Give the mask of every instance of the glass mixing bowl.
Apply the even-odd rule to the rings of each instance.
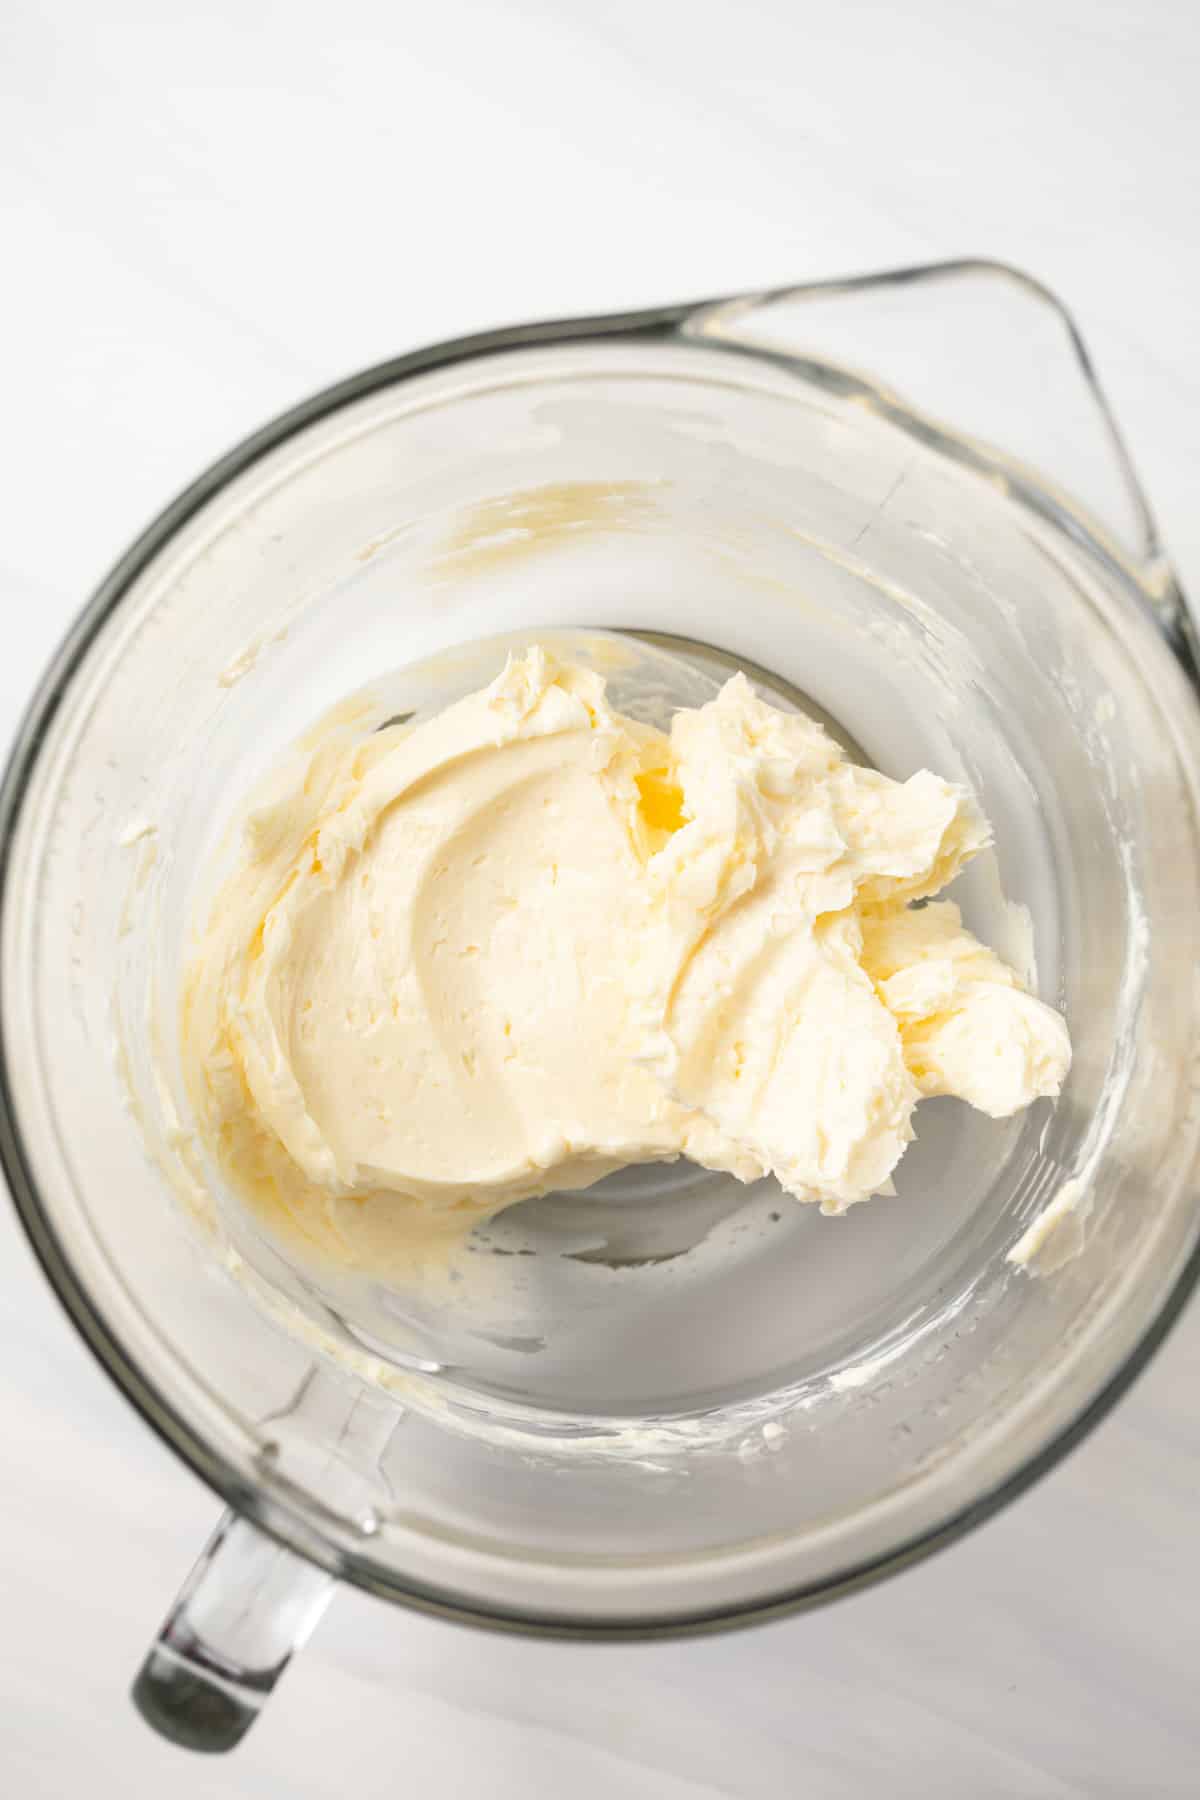
[[[960,264],[627,316],[524,327],[444,346],[372,370],[305,404],[217,464],[149,529],[88,605],[33,703],[4,785],[0,1149],[24,1224],[74,1321],[135,1405],[232,1508],[172,1612],[134,1692],[159,1728],[202,1749],[236,1742],[340,1576],[389,1598],[481,1623],[594,1637],[717,1627],[824,1597],[907,1561],[981,1518],[1061,1454],[1139,1367],[1194,1280],[1200,726],[1187,617],[1132,471],[1070,321],[1045,289],[998,264]],[[1076,1060],[1062,1100],[998,1124],[950,1101],[925,1102],[891,1196],[837,1218],[681,1164],[619,1174],[585,1193],[527,1203],[478,1233],[456,1290],[345,1289],[283,1254],[229,1205],[190,1137],[173,1024],[187,929],[220,867],[222,835],[252,783],[320,713],[358,693],[363,728],[440,703],[496,672],[504,646],[553,634],[610,672],[617,702],[660,719],[740,665],[780,702],[820,709],[865,758],[899,778],[924,765],[974,786],[997,841],[955,888],[973,927],[1024,967],[1070,1021]]]

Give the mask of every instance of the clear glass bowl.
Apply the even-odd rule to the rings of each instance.
[[[233,1508],[176,1607],[136,1691],[155,1724],[202,1749],[235,1742],[340,1575],[387,1597],[481,1622],[594,1637],[711,1628],[824,1597],[913,1558],[986,1514],[1059,1455],[1129,1380],[1196,1275],[1196,969],[1200,960],[1199,711],[1185,614],[1135,479],[1069,320],[1038,285],[999,265],[963,264],[625,317],[530,326],[445,346],[366,372],[270,426],[211,470],[148,530],[87,607],[34,701],[3,789],[0,1151],[25,1226],[75,1322],[136,1406]],[[1040,993],[1066,1010],[1077,1056],[1063,1099],[998,1125],[950,1102],[925,1103],[891,1197],[828,1221],[763,1184],[747,1191],[679,1164],[515,1210],[478,1241],[468,1299],[342,1293],[288,1264],[223,1206],[190,1152],[172,1023],[185,935],[237,803],[288,742],[348,693],[365,690],[364,728],[474,685],[498,638],[526,642],[550,630],[598,658],[634,645],[636,669],[702,689],[732,658],[785,700],[805,695],[889,774],[926,766],[973,785],[996,829],[996,847],[955,889],[975,929],[1035,971]],[[1039,1218],[1046,1238],[1027,1268],[1010,1255]]]

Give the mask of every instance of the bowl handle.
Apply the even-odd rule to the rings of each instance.
[[[1193,655],[1191,619],[1176,574],[1163,549],[1156,519],[1074,318],[1048,287],[1015,267],[993,260],[965,259],[783,288],[707,302],[691,309],[678,327],[682,334],[778,357],[819,383],[860,400],[1010,489],[1060,526],[1082,528],[1141,590],[1185,664]]]
[[[232,1509],[224,1515],[183,1586],[133,1684],[132,1700],[146,1722],[177,1745],[203,1752],[231,1751],[258,1716],[295,1651],[303,1647],[330,1600],[335,1585],[321,1527],[336,1524],[343,1538],[370,1538],[395,1500],[381,1461],[404,1412],[389,1393],[316,1362],[309,1367],[288,1403],[259,1424],[259,1483],[252,1501],[257,1511],[277,1517],[292,1549]],[[302,1514],[316,1514],[311,1533]],[[284,1498],[287,1507],[271,1507],[274,1498]]]
[[[132,1698],[140,1714],[156,1731],[176,1744],[201,1752],[218,1753],[233,1749],[254,1722],[294,1652],[303,1645],[325,1609],[334,1587],[331,1575],[273,1541],[236,1513],[226,1512],[195,1565],[133,1684]]]

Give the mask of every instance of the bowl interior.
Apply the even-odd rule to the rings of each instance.
[[[386,1474],[399,1508],[368,1549],[376,1580],[400,1582],[419,1554],[441,1580],[501,1605],[513,1558],[554,1563],[539,1606],[599,1614],[749,1602],[888,1550],[1000,1483],[1044,1446],[1137,1342],[1193,1241],[1185,1193],[1194,1157],[1192,975],[1200,963],[1193,701],[1135,597],[1091,547],[1027,513],[1005,490],[807,375],[695,345],[577,344],[494,355],[381,387],[250,460],[138,562],[79,653],[30,776],[8,878],[3,1001],[9,1084],[42,1214],[118,1345],[222,1466],[259,1491],[273,1484],[262,1445],[316,1351],[406,1399],[413,1410]],[[453,1270],[409,1285],[343,1279],[303,1263],[229,1205],[190,1139],[174,1034],[186,933],[218,880],[230,818],[288,743],[349,694],[363,697],[363,727],[439,705],[494,674],[506,647],[548,636],[608,669],[618,703],[657,719],[712,692],[728,663],[747,665],[770,697],[821,709],[875,765],[900,778],[926,765],[977,790],[997,843],[954,887],[969,923],[1067,1013],[1077,1057],[1063,1100],[997,1124],[952,1101],[924,1102],[892,1196],[828,1220],[763,1183],[747,1189],[683,1163],[615,1175],[588,1192],[525,1203],[478,1233]],[[1082,1203],[1047,1241],[1036,1278],[1005,1258],[1066,1183]],[[654,1598],[629,1570],[647,1556],[679,1566]],[[581,1596],[578,1558],[597,1558],[608,1573]],[[437,1562],[451,1541],[476,1560],[456,1574]],[[315,1475],[286,1504],[322,1505]]]

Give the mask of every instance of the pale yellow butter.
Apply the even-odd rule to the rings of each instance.
[[[770,1172],[797,1198],[837,1212],[888,1185],[921,1094],[956,1093],[997,1117],[1058,1091],[1071,1059],[1065,1024],[964,928],[954,905],[909,906],[941,889],[988,840],[988,827],[966,792],[924,771],[903,784],[853,765],[815,722],[771,708],[737,675],[708,706],[676,714],[669,736],[613,712],[601,677],[535,648],[511,660],[496,681],[424,724],[357,737],[352,724],[317,739],[278,775],[271,800],[247,819],[241,863],[219,897],[190,964],[182,1019],[185,1072],[204,1135],[236,1193],[320,1248],[368,1264],[403,1207],[446,1229],[548,1190],[580,1188],[629,1163],[685,1156],[748,1180]]]

